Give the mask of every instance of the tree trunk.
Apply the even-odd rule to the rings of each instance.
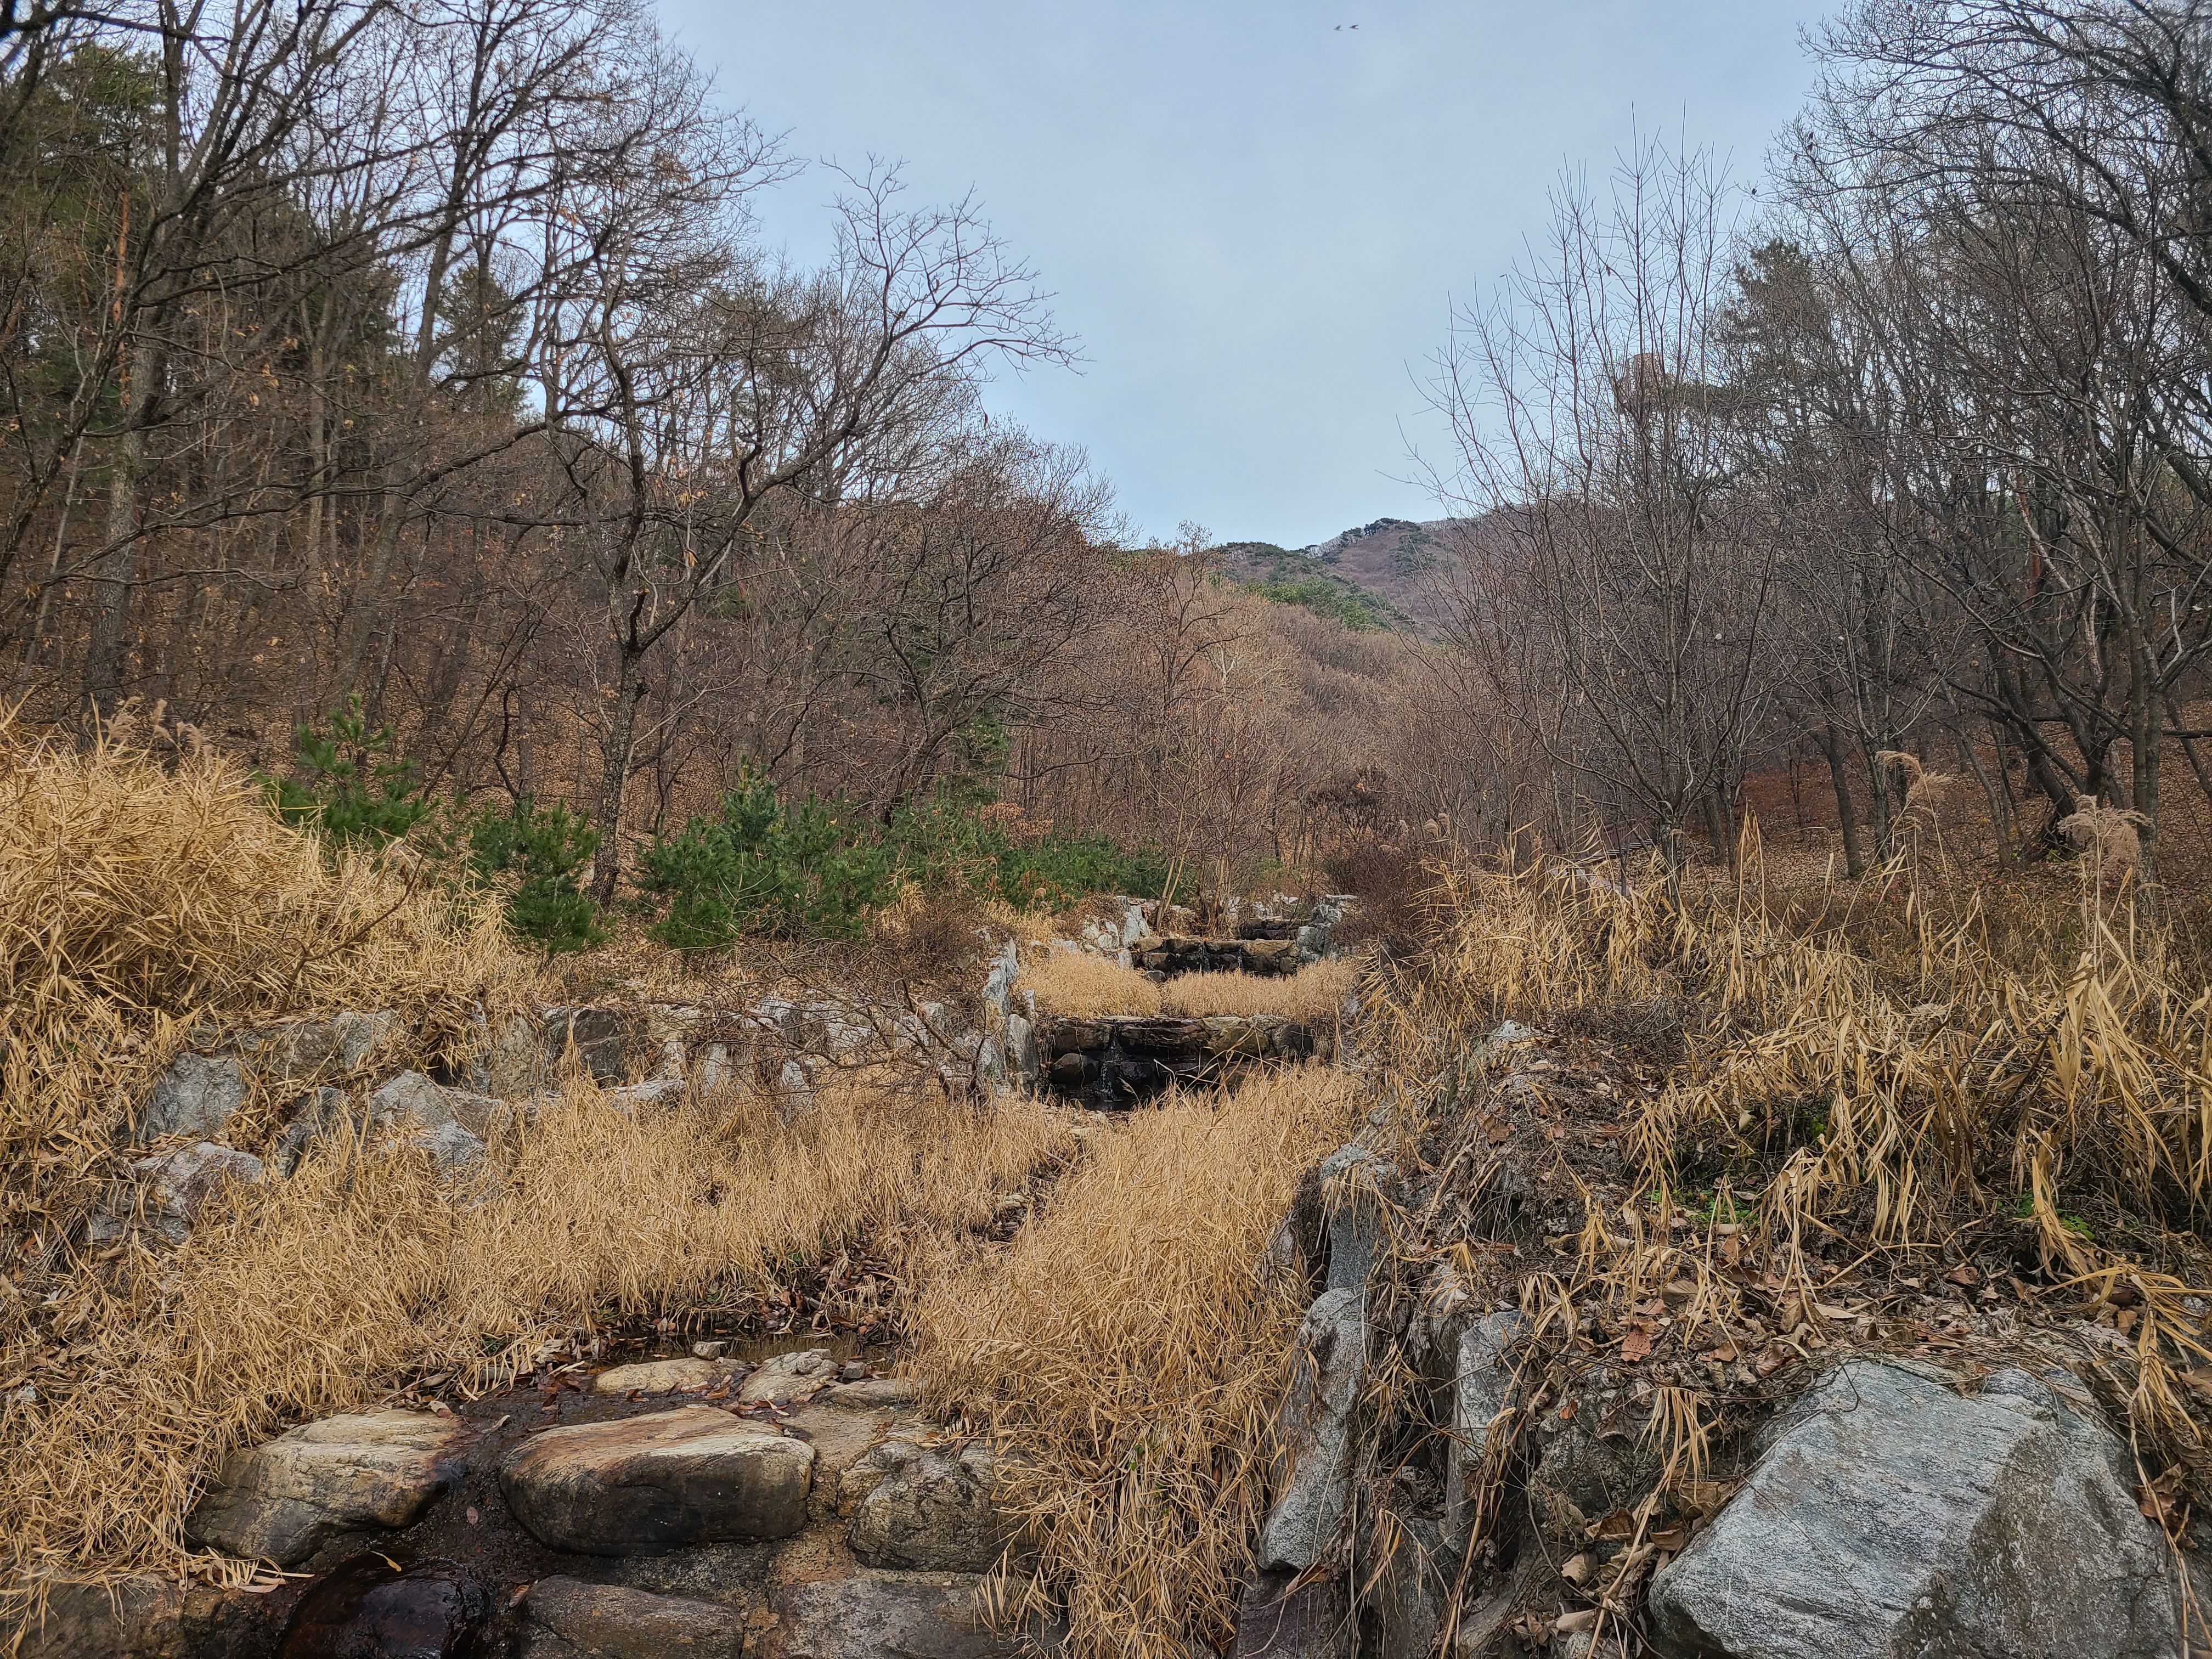
[[[1846,862],[1847,874],[1855,879],[1863,874],[1867,865],[1860,823],[1844,762],[1843,740],[1832,722],[1828,722],[1816,734],[1816,740],[1827,765],[1838,815],[1839,831]]]
[[[597,802],[596,817],[601,837],[594,872],[593,896],[603,907],[612,902],[620,873],[622,853],[621,830],[623,799],[635,740],[637,711],[646,695],[644,652],[623,648],[616,700],[610,726]]]

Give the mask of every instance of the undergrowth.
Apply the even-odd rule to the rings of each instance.
[[[1358,1112],[1357,1083],[1341,1072],[1313,1067],[1253,1078],[1221,1093],[1178,1095],[1091,1140],[1089,1155],[1059,1184],[1043,1212],[1005,1247],[928,1290],[915,1311],[915,1368],[932,1407],[986,1431],[1018,1455],[1003,1477],[1002,1498],[1025,1520],[1040,1554],[1036,1574],[1006,1576],[998,1585],[1012,1613],[1064,1609],[1077,1659],[1187,1659],[1194,1638],[1224,1650],[1233,1624],[1235,1586],[1251,1562],[1251,1542],[1266,1508],[1273,1418],[1290,1341],[1304,1307],[1304,1287],[1264,1275],[1261,1258],[1303,1173],[1341,1140]]]

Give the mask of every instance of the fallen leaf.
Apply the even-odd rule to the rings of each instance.
[[[1979,1283],[1981,1276],[1971,1262],[1962,1262],[1944,1276],[1949,1282],[1970,1287]]]
[[[1720,1364],[1733,1363],[1740,1358],[1740,1352],[1735,1344],[1730,1340],[1701,1355],[1707,1361]]]
[[[1637,1363],[1649,1357],[1653,1349],[1652,1334],[1645,1325],[1639,1322],[1632,1323],[1621,1339],[1620,1358],[1624,1363]]]
[[[1560,1569],[1560,1576],[1571,1584],[1579,1587],[1587,1583],[1595,1570],[1595,1560],[1588,1552],[1582,1552],[1569,1559]]]
[[[1575,1633],[1591,1629],[1601,1617],[1601,1610],[1595,1608],[1583,1608],[1562,1613],[1553,1622],[1553,1632],[1559,1633]]]
[[[1591,1525],[1586,1531],[1586,1537],[1594,1540],[1610,1540],[1631,1537],[1636,1531],[1636,1521],[1632,1513],[1626,1509],[1613,1512]]]

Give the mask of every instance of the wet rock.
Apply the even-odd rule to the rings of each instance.
[[[521,1605],[526,1626],[520,1659],[739,1659],[745,1642],[742,1621],[730,1608],[714,1603],[562,1577],[549,1577],[531,1586]]]
[[[743,1370],[737,1363],[714,1358],[690,1358],[653,1361],[614,1367],[599,1374],[592,1381],[593,1394],[619,1395],[635,1390],[648,1393],[702,1391],[735,1378]],[[700,1344],[720,1349],[726,1344]]]
[[[737,1397],[740,1402],[783,1404],[808,1397],[836,1381],[840,1367],[825,1348],[778,1355],[764,1362],[740,1387]]]
[[[2015,1369],[1996,1373],[1975,1398],[1900,1366],[1855,1359],[1842,1366],[1781,1420],[1742,1491],[1654,1582],[1649,1595],[1653,1636],[1663,1652],[1686,1659],[1889,1659],[1893,1656],[2006,1656],[2008,1659],[2150,1659],[2176,1651],[2180,1591],[2163,1535],[2136,1509],[2133,1468],[2124,1444],[2044,1383]]]
[[[1246,1582],[1242,1590],[1232,1659],[1352,1659],[1358,1649],[1357,1634],[1341,1579],[1333,1578],[1291,1589],[1292,1571],[1259,1571]]]
[[[66,1582],[48,1587],[42,1606],[32,1612],[23,1631],[19,1659],[182,1659],[191,1651],[192,1636],[185,1613],[185,1595],[175,1583],[137,1576],[115,1585]]]
[[[998,1659],[1020,1651],[1018,1637],[994,1634],[978,1609],[979,1576],[896,1573],[865,1569],[849,1577],[797,1586],[779,1595],[780,1622],[764,1644],[767,1659]]]
[[[1486,1456],[1486,1437],[1492,1422],[1510,1405],[1513,1375],[1507,1352],[1520,1326],[1519,1314],[1505,1310],[1477,1320],[1462,1333],[1457,1345],[1452,1395],[1452,1441],[1446,1466],[1445,1534],[1457,1543],[1464,1543],[1472,1518],[1473,1500],[1479,1489]]]
[[[146,1141],[176,1134],[189,1134],[205,1139],[219,1139],[249,1097],[250,1089],[245,1072],[237,1059],[186,1054],[179,1055],[155,1085],[141,1119],[140,1137]]]
[[[1341,1518],[1348,1497],[1351,1415],[1365,1376],[1367,1333],[1363,1290],[1347,1287],[1325,1291],[1309,1309],[1297,1337],[1294,1376],[1280,1411],[1279,1430],[1287,1466],[1281,1492],[1262,1528],[1258,1561],[1264,1570],[1310,1566]]]
[[[999,1465],[991,1446],[979,1441],[959,1445],[933,1443],[915,1433],[894,1433],[854,1463],[841,1482],[839,1511],[853,1515],[849,1536],[855,1555],[870,1566],[965,1572],[986,1572],[996,1565],[1019,1530],[995,1505]]]
[[[516,1518],[547,1547],[592,1555],[658,1552],[697,1543],[787,1537],[803,1526],[814,1454],[806,1443],[708,1406],[690,1406],[647,1415],[549,1430],[530,1437],[507,1455],[498,1473],[502,1491]]]
[[[489,1659],[495,1600],[488,1588],[465,1566],[450,1560],[428,1558],[396,1571],[388,1557],[365,1552],[339,1563],[307,1590],[286,1626],[277,1659]]]
[[[371,1528],[396,1528],[413,1523],[433,1498],[458,1476],[469,1432],[457,1419],[392,1409],[343,1414],[306,1425],[257,1448],[231,1455],[186,1522],[186,1537],[238,1556],[288,1565],[304,1560],[339,1534]]]

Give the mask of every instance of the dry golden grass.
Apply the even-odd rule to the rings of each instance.
[[[1277,1014],[1304,1022],[1333,1020],[1358,985],[1358,968],[1349,961],[1330,960],[1313,963],[1288,976],[1263,976],[1231,973],[1187,973],[1161,983],[1147,980],[1140,971],[1102,957],[1054,951],[1024,969],[1020,988],[1034,992],[1041,1011],[1076,1018],[1112,1015],[1196,1017]]]
[[[718,1100],[634,1118],[580,1085],[504,1145],[466,1194],[440,1188],[418,1153],[336,1143],[289,1180],[233,1191],[175,1251],[135,1236],[94,1250],[82,1228],[130,1159],[129,1117],[187,1032],[344,1009],[394,1009],[410,1033],[398,1060],[460,1056],[479,1006],[496,1014],[518,1004],[532,977],[490,915],[416,887],[388,863],[337,860],[271,818],[250,777],[190,743],[112,734],[82,750],[0,724],[0,1608],[42,1579],[186,1569],[180,1524],[200,1484],[228,1450],[305,1417],[359,1401],[435,1368],[489,1382],[546,1331],[754,1293],[863,1240],[904,1279],[933,1272],[1054,1147],[1060,1133],[1031,1107],[978,1111],[933,1097],[824,1091],[816,1109],[788,1125],[756,1100]]]
[[[1082,1659],[1187,1659],[1188,1638],[1222,1645],[1234,1614],[1231,1599],[1265,1507],[1272,1416],[1304,1297],[1261,1276],[1261,1258],[1303,1171],[1340,1142],[1358,1113],[1352,1079],[1317,1067],[1252,1079],[1222,1094],[1176,1097],[1090,1140],[1091,1155],[1055,1189],[1042,1214],[1004,1249],[926,1292],[915,1312],[918,1370],[929,1401],[1028,1455],[1007,1477],[1006,1498],[1028,1520],[1042,1551],[1037,1577],[1007,1585],[1018,1610],[1063,1607]]]
[[[39,737],[0,714],[0,1237],[30,1240],[15,1265],[40,1275],[115,1174],[118,1131],[196,1022],[244,1024],[342,1008],[395,1010],[413,1033],[417,1054],[458,1055],[469,1041],[474,1008],[510,1006],[528,975],[490,910],[461,909],[364,858],[327,863],[313,842],[284,828],[265,811],[258,787],[238,767],[185,742],[161,755],[112,735],[83,750]],[[7,1342],[15,1318],[0,1296],[0,1345]]]
[[[1740,874],[1669,892],[1657,879],[1629,893],[1565,870],[1451,875],[1440,900],[1448,921],[1423,968],[1391,988],[1378,1013],[1387,1052],[1407,1075],[1448,1073],[1470,1037],[1504,1015],[1537,1022],[1569,1011],[1668,1005],[1682,1016],[1687,1054],[1638,1113],[1629,1146],[1663,1215],[1674,1193],[1726,1180],[1755,1218],[1748,1246],[1794,1283],[1814,1243],[1832,1237],[1908,1261],[1977,1228],[2030,1229],[2051,1279],[2096,1302],[2120,1285],[2135,1313],[2124,1394],[2146,1443],[2193,1444],[2178,1376],[2212,1362],[2212,1337],[2188,1305],[2212,1273],[2212,988],[2183,966],[2171,938],[2087,863],[2075,893],[1996,921],[1979,891],[1936,910],[1897,868],[1862,884],[1770,892],[1755,834],[1747,836]],[[1707,1282],[1699,1265],[1644,1234],[1642,1210],[1592,1217],[1583,1248],[1585,1287],[1629,1302],[1668,1276]]]
[[[1034,1107],[971,1108],[919,1093],[910,1099],[831,1091],[791,1124],[754,1098],[699,1102],[666,1113],[633,1115],[609,1105],[587,1085],[572,1087],[459,1203],[419,1156],[400,1148],[336,1146],[289,1181],[240,1192],[226,1215],[205,1217],[188,1243],[80,1329],[64,1389],[29,1356],[10,1355],[10,1387],[23,1359],[43,1396],[35,1407],[9,1406],[0,1427],[10,1479],[0,1491],[1,1559],[17,1574],[176,1565],[182,1520],[200,1482],[228,1450],[299,1419],[351,1406],[434,1367],[480,1387],[502,1380],[545,1334],[770,1291],[793,1268],[865,1243],[891,1254],[894,1280],[927,1275],[950,1257],[959,1235],[989,1223],[997,1199],[1052,1157],[1062,1134]]]

